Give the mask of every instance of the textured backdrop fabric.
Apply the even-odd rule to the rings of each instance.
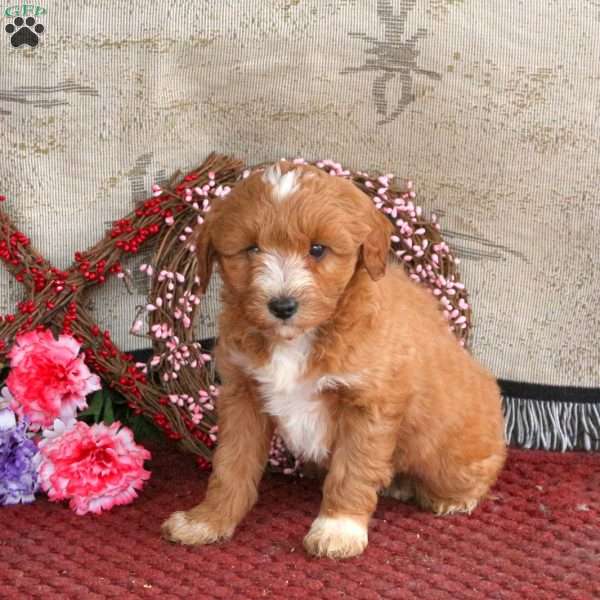
[[[122,1],[39,2],[46,12],[35,18],[45,28],[36,47],[13,46],[5,27],[15,23],[14,0],[2,8],[0,48],[0,192],[10,198],[4,207],[44,254],[59,267],[69,266],[75,250],[88,248],[117,219],[177,169],[196,166],[213,150],[233,154],[251,164],[280,157],[333,158],[352,168],[375,169],[414,179],[419,203],[440,215],[445,236],[462,260],[461,271],[474,304],[475,324],[472,350],[499,378],[548,385],[600,388],[599,297],[600,197],[600,0],[468,0],[322,0],[152,2]],[[136,273],[136,293],[131,295],[116,278],[93,294],[94,313],[125,349],[141,346],[127,331],[148,288],[144,276]],[[22,290],[2,270],[0,312],[11,311]],[[214,285],[200,327],[201,336],[214,335],[217,304]],[[148,257],[139,256],[128,265],[133,270]]]

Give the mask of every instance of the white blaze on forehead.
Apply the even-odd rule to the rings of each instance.
[[[298,189],[299,185],[298,181],[300,172],[293,169],[283,175],[278,162],[267,169],[262,176],[262,180],[272,186],[273,198],[280,202],[286,199]]]
[[[285,255],[275,252],[265,252],[260,255],[263,264],[259,267],[255,282],[258,288],[270,297],[293,296],[313,285],[312,275],[305,265],[302,257],[296,254]]]

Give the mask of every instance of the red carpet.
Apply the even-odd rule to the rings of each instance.
[[[306,558],[300,543],[318,509],[320,495],[316,481],[271,477],[263,482],[261,499],[232,542],[212,547],[185,548],[168,544],[159,538],[159,524],[172,510],[192,507],[204,488],[206,475],[198,472],[189,456],[156,450],[152,480],[136,503],[97,517],[77,517],[64,507],[41,499],[31,506],[0,508],[0,596],[3,600],[37,598],[49,599],[152,598],[168,599],[297,598],[361,599],[393,598],[430,600],[471,598],[581,600],[600,598],[600,455],[512,452],[508,466],[490,498],[471,516],[436,517],[389,499],[381,500],[370,531],[370,544],[364,556],[343,562]]]

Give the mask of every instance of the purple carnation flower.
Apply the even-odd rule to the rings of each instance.
[[[14,415],[10,409],[0,407],[0,505],[4,505],[33,502],[38,488],[37,463],[38,448],[26,434],[27,422],[22,422],[17,425],[15,421]]]

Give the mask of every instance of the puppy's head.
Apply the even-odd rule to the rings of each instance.
[[[331,319],[341,298],[358,269],[365,269],[374,281],[384,275],[388,256],[392,226],[388,219],[376,210],[369,198],[349,181],[329,175],[313,167],[280,162],[262,172],[256,172],[238,184],[226,198],[214,202],[200,233],[198,248],[199,274],[205,292],[214,262],[218,262],[224,285],[224,301],[234,304],[247,320],[266,335],[290,339]]]

